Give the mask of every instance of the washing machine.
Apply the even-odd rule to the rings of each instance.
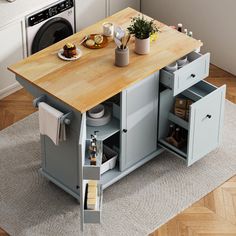
[[[65,38],[71,35],[75,32],[75,15],[74,0],[64,0],[62,1],[58,1],[38,11],[26,16],[26,30],[27,52],[28,56],[37,52]]]

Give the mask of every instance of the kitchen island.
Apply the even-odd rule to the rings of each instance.
[[[39,102],[43,101],[63,112],[67,121],[67,140],[56,146],[47,136],[41,135],[42,165],[41,173],[46,177],[80,201],[81,207],[81,218],[82,228],[84,223],[99,223],[101,218],[102,194],[103,190],[158,155],[165,149],[184,160],[188,166],[200,159],[218,146],[220,142],[224,111],[225,86],[218,88],[202,80],[208,76],[210,57],[209,53],[202,55],[194,51],[203,45],[202,43],[159,22],[154,21],[161,31],[158,35],[158,39],[151,43],[151,49],[149,55],[138,55],[134,53],[132,40],[130,44],[130,64],[126,67],[116,67],[114,63],[115,43],[110,38],[108,46],[102,49],[93,50],[80,46],[83,54],[79,60],[70,62],[61,60],[57,57],[58,51],[68,42],[78,44],[85,35],[102,32],[102,23],[107,22],[112,22],[125,28],[129,26],[131,18],[140,14],[132,8],[128,8],[87,28],[82,31],[43,50],[8,68],[16,74],[16,79],[36,98],[35,105]],[[118,152],[118,160],[115,167],[101,175],[101,165],[93,166],[89,164],[87,152],[90,135],[97,131],[97,138],[101,145],[107,145]],[[108,124],[98,127],[87,126],[86,112],[100,103],[112,104],[112,119]],[[84,207],[87,180],[96,180],[100,182],[100,187],[98,193],[99,203],[96,210],[89,210]],[[187,142],[184,147],[178,148],[170,144],[166,140],[170,124],[175,124],[186,130]],[[188,121],[178,118],[172,111],[174,102],[176,97],[185,97],[194,101],[190,108]],[[161,69],[186,55],[189,59],[189,64],[172,73]]]

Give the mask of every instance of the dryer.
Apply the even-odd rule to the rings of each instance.
[[[64,1],[59,1],[27,16],[26,17],[26,29],[27,51],[28,56],[37,52],[65,38],[71,35],[75,32],[75,19],[74,0],[62,0]]]

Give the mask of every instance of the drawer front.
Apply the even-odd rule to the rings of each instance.
[[[224,108],[225,94],[225,86],[222,86],[207,95],[192,105],[191,106],[190,120],[188,156],[188,166],[192,164],[213,150],[219,145],[220,141],[221,134],[223,121]],[[205,83],[209,88],[209,84],[203,81],[200,83]]]
[[[191,60],[191,62],[182,68],[172,73],[162,70],[161,75],[161,79],[160,81],[165,85],[173,90],[173,95],[175,96],[200,81],[207,77],[209,74],[210,52],[204,55],[194,52],[193,52],[188,55],[189,60]]]

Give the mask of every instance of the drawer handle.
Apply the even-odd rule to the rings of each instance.
[[[127,133],[127,129],[123,129],[123,132],[126,133]]]
[[[195,74],[191,74],[191,77],[194,78],[197,76]]]
[[[211,119],[212,116],[208,114],[206,117],[210,119]]]

